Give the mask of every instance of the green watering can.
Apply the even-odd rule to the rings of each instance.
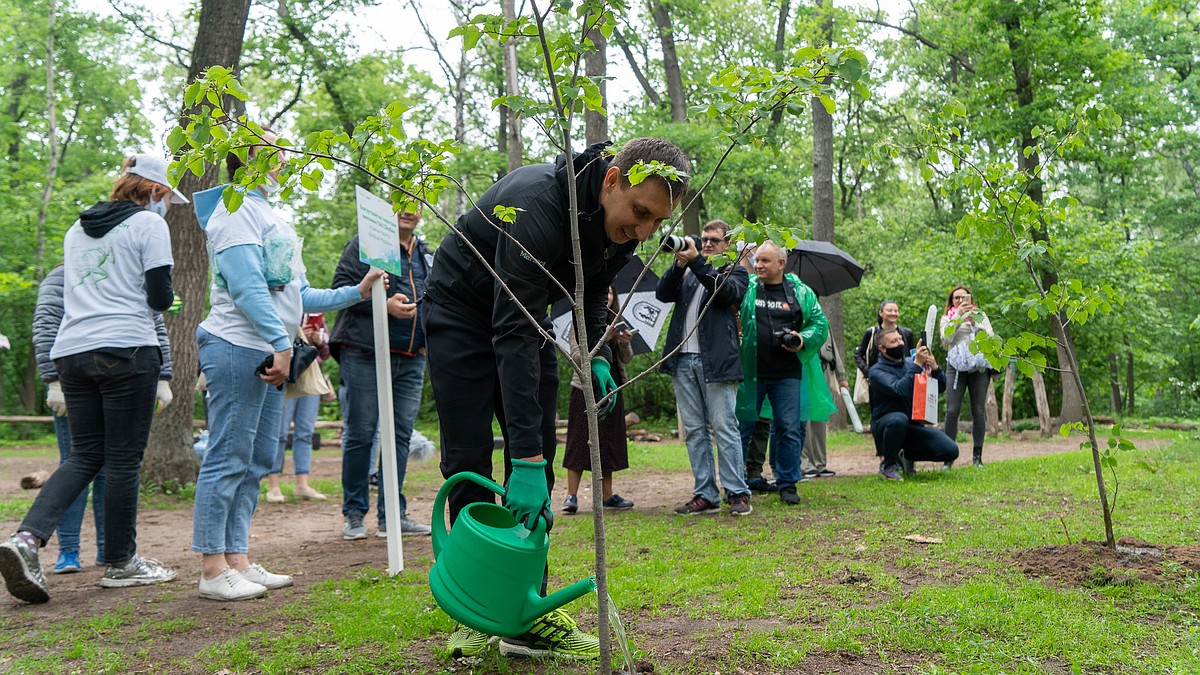
[[[429,575],[431,591],[436,602],[448,615],[460,623],[491,636],[514,637],[527,632],[539,617],[596,589],[593,576],[544,597],[539,595],[546,565],[549,542],[544,518],[531,531],[519,524],[507,509],[494,503],[476,502],[462,508],[451,531],[447,532],[445,525],[445,501],[451,489],[461,481],[470,481],[503,496],[505,490],[497,483],[476,473],[464,472],[451,476],[440,488],[433,506],[432,543],[435,561]]]

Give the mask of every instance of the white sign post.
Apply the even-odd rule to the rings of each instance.
[[[403,561],[397,478],[394,411],[391,380],[390,343],[386,305],[387,301],[384,278],[374,281],[372,296],[377,395],[379,411],[379,439],[383,478],[380,488],[385,496],[386,521],[388,525],[388,573],[393,576],[403,571]],[[401,274],[402,250],[399,241],[398,223],[391,204],[361,187],[356,186],[360,252],[361,261],[394,274]]]

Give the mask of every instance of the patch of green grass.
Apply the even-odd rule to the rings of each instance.
[[[1075,586],[1026,577],[1016,563],[1023,551],[1044,545],[1103,539],[1089,452],[1078,451],[946,471],[925,471],[902,483],[886,483],[873,476],[804,482],[800,487],[802,505],[791,509],[772,497],[754,497],[751,517],[677,517],[664,510],[635,510],[606,517],[610,590],[635,648],[663,674],[734,672],[750,663],[757,672],[806,671],[814,658],[844,655],[876,668],[926,674],[1084,672],[1141,673],[1200,672],[1200,574],[1174,562],[1165,564],[1162,584],[1115,578],[1103,569],[1092,582]],[[494,650],[467,666],[439,654],[454,624],[432,601],[426,577],[433,560],[409,550],[405,572],[394,578],[366,569],[351,578],[322,582],[286,606],[244,619],[238,638],[210,645],[192,660],[214,671],[281,673],[447,672],[451,669],[493,673],[591,673],[592,665],[507,661]],[[1122,453],[1118,462],[1117,534],[1161,544],[1195,544],[1194,510],[1200,495],[1200,443],[1173,437],[1170,446]],[[189,664],[156,661],[152,645],[200,626],[188,617],[147,625],[128,607],[98,618],[62,622],[0,648],[0,658],[35,650],[49,658],[10,661],[12,672],[115,671],[112,645],[130,641],[143,645],[138,663],[186,670]],[[550,554],[551,592],[593,573],[592,518],[558,516]],[[634,466],[663,471],[688,470],[682,444],[631,445]],[[593,626],[597,597],[589,595],[567,607],[586,626]],[[411,480],[437,485],[437,464],[413,467]],[[904,539],[913,534],[942,540],[930,545]],[[670,654],[654,639],[665,634]]]
[[[33,501],[32,499],[15,498],[17,499],[0,499],[0,521],[6,521],[10,520],[17,521],[22,519],[32,505]]]

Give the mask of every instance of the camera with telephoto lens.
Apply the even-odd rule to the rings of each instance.
[[[802,343],[802,338],[788,330],[778,330],[773,332],[773,345],[777,347],[782,347],[790,349],[797,349],[801,347]]]
[[[684,236],[674,235],[665,235],[660,242],[661,251],[671,253],[681,251],[685,249],[687,240],[691,240],[694,246],[697,251],[701,250],[702,244],[699,236],[695,235],[688,235]]]

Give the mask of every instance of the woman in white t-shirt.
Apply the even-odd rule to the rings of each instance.
[[[37,604],[50,598],[36,553],[46,542],[66,510],[103,467],[105,474],[105,571],[100,586],[125,587],[172,581],[177,572],[136,554],[136,519],[140,467],[157,399],[159,409],[171,401],[169,385],[159,380],[162,359],[153,317],[172,305],[171,269],[173,264],[168,226],[163,217],[170,205],[189,202],[168,184],[166,159],[146,154],[126,158],[108,201],[98,203],[83,212],[64,237],[64,315],[51,353],[65,400],[72,439],[72,453],[47,481],[15,535],[0,545],[0,571],[12,596]]]
[[[266,198],[278,188],[277,176],[282,164],[277,161],[266,185],[247,192],[242,205],[231,214],[220,199],[223,186],[194,194],[198,218],[207,235],[212,281],[210,289],[211,311],[196,330],[200,367],[207,381],[209,438],[196,486],[192,550],[202,555],[202,572],[199,584],[199,597],[222,601],[237,601],[261,596],[269,589],[293,585],[289,575],[272,573],[249,560],[249,530],[259,497],[261,479],[273,469],[293,340],[297,336],[304,312],[332,311],[360,302],[371,295],[371,286],[383,273],[377,270],[367,275],[360,284],[331,290],[309,288],[301,255],[302,244],[293,227],[274,212]],[[230,153],[227,167],[230,180],[243,164]],[[273,144],[276,135],[267,131],[263,139]],[[254,146],[252,157],[266,146]],[[269,356],[272,365],[259,368]]]

